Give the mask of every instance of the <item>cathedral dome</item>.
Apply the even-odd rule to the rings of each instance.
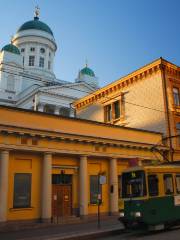
[[[80,74],[85,75],[92,76],[90,77],[95,77],[95,75],[93,71],[94,70],[92,70],[86,66],[86,67],[83,68],[80,72]]]
[[[39,16],[38,18],[37,16],[33,18],[35,19],[24,23],[18,30],[17,33],[25,30],[32,30],[30,29],[40,30],[48,33],[52,35],[53,37],[53,33],[49,26],[43,22],[39,20]]]
[[[20,55],[20,51],[19,50],[16,46],[11,43],[12,44],[5,45],[2,49],[1,51],[6,51],[16,54]]]

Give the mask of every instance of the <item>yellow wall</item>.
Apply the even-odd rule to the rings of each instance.
[[[9,187],[8,208],[8,220],[36,219],[40,217],[41,212],[41,175],[42,177],[41,170],[42,172],[41,165],[42,158],[40,155],[29,153],[18,153],[11,151],[13,152],[10,152],[9,175]],[[14,174],[17,173],[31,173],[32,175],[31,196],[31,207],[33,208],[25,209],[13,209],[13,205],[14,183]]]

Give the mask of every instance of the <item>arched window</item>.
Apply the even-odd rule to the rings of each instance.
[[[13,75],[8,75],[7,80],[7,91],[14,92],[15,90],[15,80]]]

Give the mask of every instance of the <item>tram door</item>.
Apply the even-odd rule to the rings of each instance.
[[[64,217],[71,216],[72,212],[72,184],[68,181],[60,182],[58,180],[57,184],[53,184],[52,189],[52,216],[55,217]],[[71,177],[68,179],[71,180]],[[57,177],[56,175],[54,178]],[[68,182],[68,184],[66,183]]]

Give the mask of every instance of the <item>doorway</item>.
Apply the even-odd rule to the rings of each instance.
[[[64,217],[71,216],[72,214],[72,175],[62,174],[53,174],[52,177],[52,217]]]

